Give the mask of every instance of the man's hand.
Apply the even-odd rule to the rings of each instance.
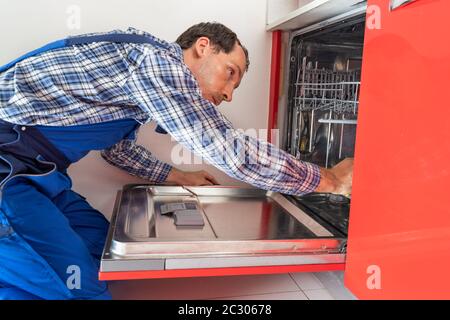
[[[315,192],[325,192],[338,194],[347,195],[351,194],[352,186],[353,164],[353,158],[347,158],[342,161],[330,169],[321,168],[321,180],[319,185]]]
[[[216,185],[219,184],[215,178],[207,172],[205,170],[192,172],[182,171],[175,168],[172,168],[167,177],[166,182],[170,184],[192,186]]]

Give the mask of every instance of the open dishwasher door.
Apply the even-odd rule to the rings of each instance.
[[[269,273],[280,273],[296,271],[344,270],[346,235],[319,217],[315,217],[307,206],[303,206],[301,198],[290,198],[280,194],[252,188],[228,187],[217,186],[211,187],[193,187],[133,185],[125,187],[118,194],[101,263],[99,278],[103,280],[110,280],[248,274]]]

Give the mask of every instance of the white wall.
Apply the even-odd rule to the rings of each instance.
[[[174,41],[180,33],[193,24],[203,21],[217,21],[226,25],[236,32],[250,53],[251,66],[234,97],[234,102],[221,106],[220,110],[232,121],[236,128],[250,128],[261,129],[267,127],[271,35],[265,32],[266,0],[95,0],[0,0],[2,11],[0,22],[0,64],[8,62],[21,54],[36,48],[48,42],[73,34],[124,29],[130,26],[147,31],[169,41]],[[74,182],[74,189],[85,196],[92,205],[109,217],[111,213],[116,191],[120,189],[124,184],[144,182],[125,173],[109,165],[100,158],[98,152],[92,152],[68,170]],[[170,163],[170,154],[174,144],[168,135],[164,136],[153,133],[154,124],[143,126],[140,132],[138,142],[147,147],[160,159]],[[184,165],[178,167],[185,170],[198,170],[205,169],[215,175],[222,184],[234,185],[239,183],[209,165]],[[80,10],[80,29],[69,29],[71,13],[66,12],[71,5],[79,6]]]

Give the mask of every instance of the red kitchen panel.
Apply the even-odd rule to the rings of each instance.
[[[391,11],[389,0],[369,0],[365,39],[352,197],[345,283],[357,297],[375,299],[433,299],[450,298],[450,103],[444,99],[449,91],[450,59],[449,22],[450,0],[417,0]],[[377,25],[374,19],[379,19],[379,29],[373,27]]]

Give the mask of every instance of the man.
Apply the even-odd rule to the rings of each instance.
[[[56,41],[38,52],[25,56],[4,68],[0,76],[0,185],[2,197],[0,207],[0,299],[110,299],[106,284],[97,280],[98,267],[108,227],[108,223],[101,213],[92,208],[84,198],[71,190],[71,182],[66,170],[70,164],[79,160],[91,150],[102,150],[102,157],[110,163],[153,183],[171,183],[185,185],[210,185],[218,182],[206,172],[183,172],[153,157],[149,151],[135,143],[138,127],[153,120],[179,142],[231,176],[264,189],[291,194],[302,194],[314,191],[342,193],[349,193],[351,189],[352,160],[346,160],[329,170],[301,161],[265,142],[254,139],[234,130],[231,123],[215,109],[223,100],[230,102],[249,65],[248,52],[231,30],[218,23],[200,23],[188,29],[173,43],[168,43],[143,32],[130,28],[125,33],[116,31],[95,38],[99,34],[71,38],[62,45]]]

